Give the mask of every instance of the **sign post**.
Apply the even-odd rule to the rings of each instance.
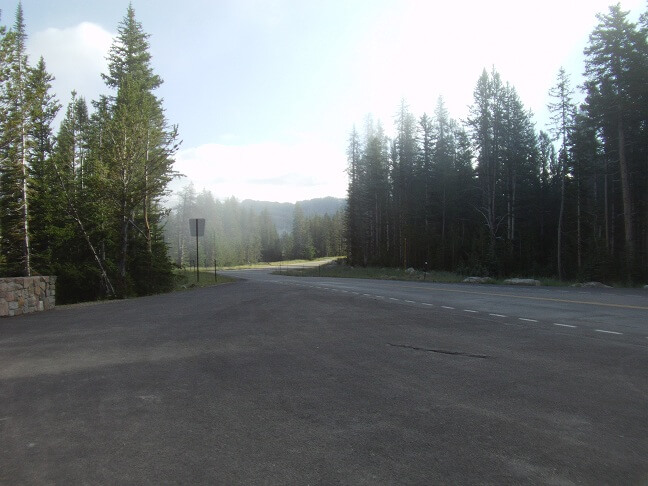
[[[196,236],[196,270],[197,282],[199,282],[199,237],[204,236],[205,224],[205,218],[197,218],[195,219],[190,219],[190,228],[191,236]]]

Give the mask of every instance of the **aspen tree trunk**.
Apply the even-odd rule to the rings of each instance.
[[[147,131],[146,153],[145,158],[144,176],[145,182],[145,193],[144,200],[143,215],[145,230],[145,234],[147,242],[147,250],[150,256],[152,254],[152,240],[151,229],[149,220],[150,200],[149,190],[148,186],[149,182],[149,176],[148,172],[150,152],[150,127]]]
[[[29,217],[28,200],[27,173],[27,166],[26,155],[27,145],[24,121],[21,128],[22,132],[22,157],[21,161],[22,169],[22,182],[23,204],[23,221],[24,243],[24,248],[25,266],[24,270],[25,276],[31,276],[31,255],[29,231],[29,226],[28,215]]]

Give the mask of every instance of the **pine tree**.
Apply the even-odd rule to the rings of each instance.
[[[152,91],[162,83],[161,78],[153,72],[149,50],[148,34],[144,33],[141,24],[136,20],[133,6],[129,5],[126,16],[118,28],[118,35],[110,51],[108,73],[103,76],[107,86],[116,90],[116,94],[109,99],[108,108],[109,117],[102,135],[102,147],[101,156],[105,178],[103,182],[118,242],[116,246],[118,271],[120,282],[120,294],[127,295],[131,286],[150,289],[144,282],[156,279],[163,287],[171,285],[170,266],[163,263],[167,258],[161,240],[159,225],[162,215],[160,200],[166,193],[168,184],[174,176],[172,165],[174,155],[178,148],[177,127],[169,127],[164,115],[161,102]],[[129,258],[137,262],[137,273],[129,276],[128,267]],[[158,275],[153,276],[154,267],[158,270]],[[144,265],[140,264],[142,259],[149,263]],[[143,237],[144,242],[137,241]]]
[[[557,76],[556,83],[549,92],[552,101],[548,106],[551,113],[552,129],[554,140],[559,142],[560,150],[558,155],[560,187],[560,206],[557,227],[557,273],[560,280],[564,278],[564,271],[562,259],[563,253],[563,242],[565,202],[565,186],[567,178],[571,171],[570,150],[575,114],[575,107],[572,101],[573,93],[568,76],[562,66]],[[580,244],[580,235],[579,233],[578,252],[578,264],[579,270],[581,265]],[[578,223],[580,229],[580,219]]]
[[[484,69],[477,83],[474,93],[474,102],[471,106],[468,121],[477,157],[477,172],[481,190],[481,203],[479,209],[485,223],[488,234],[489,245],[488,250],[489,268],[493,271],[497,271],[497,256],[496,247],[500,226],[504,218],[500,215],[497,203],[501,167],[501,100],[502,84],[498,73],[494,69],[491,77]]]
[[[308,223],[304,215],[301,205],[299,203],[295,204],[293,220],[293,257],[296,259],[305,259],[309,260],[314,258],[314,250],[309,229]]]
[[[628,152],[629,147],[633,145],[641,123],[645,123],[647,110],[645,94],[647,69],[646,38],[636,26],[627,19],[628,14],[617,4],[609,8],[608,14],[601,14],[597,16],[599,23],[590,35],[589,44],[585,49],[587,103],[590,116],[596,119],[601,127],[605,150],[611,160],[618,160],[623,210],[625,262],[627,279],[632,280],[636,258],[636,235],[635,231],[637,219],[634,211],[636,184],[645,181],[645,176],[635,179],[631,176],[635,170],[639,173],[641,151]]]
[[[361,217],[361,184],[364,178],[362,177],[360,164],[361,162],[361,147],[358,133],[355,126],[354,126],[349,136],[347,151],[347,172],[349,181],[347,193],[346,224],[347,256],[348,261],[353,264],[359,262],[362,253],[360,239]]]
[[[0,95],[3,116],[0,120],[0,172],[0,225],[2,229],[2,238],[0,242],[0,250],[5,258],[5,274],[31,276],[31,249],[29,223],[29,199],[28,182],[29,174],[28,159],[32,144],[30,115],[32,100],[29,88],[29,69],[26,51],[26,35],[22,6],[20,2],[17,8],[14,26],[3,38],[1,48],[5,71],[2,81],[2,91]]]
[[[393,247],[397,250],[398,260],[404,267],[408,266],[407,261],[411,262],[415,249],[420,247],[420,243],[415,241],[416,229],[419,225],[420,211],[417,211],[416,196],[420,193],[415,180],[417,165],[416,120],[410,112],[406,102],[403,98],[396,116],[396,135],[392,147],[390,177],[392,186],[393,206],[392,214],[394,231],[393,236]]]
[[[281,260],[281,252],[280,239],[275,224],[271,221],[269,210],[265,209],[259,214],[259,235],[261,246],[261,257],[263,261],[269,262]]]
[[[44,59],[41,57],[36,67],[31,71],[29,81],[29,88],[33,96],[30,115],[31,121],[30,137],[34,142],[29,158],[29,165],[31,169],[31,177],[29,181],[30,207],[29,224],[32,235],[33,263],[34,269],[41,274],[50,274],[51,253],[49,229],[52,224],[55,209],[52,202],[56,185],[55,175],[52,170],[53,143],[52,124],[60,108],[59,104],[55,98],[50,92],[53,77],[47,72]]]

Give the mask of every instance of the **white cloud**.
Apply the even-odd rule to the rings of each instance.
[[[345,175],[346,161],[337,146],[329,146],[325,142],[307,137],[290,144],[267,143],[238,146],[215,144],[207,144],[181,151],[177,155],[175,169],[186,176],[174,182],[174,190],[192,181],[198,191],[205,189],[211,191],[214,196],[220,198],[235,196],[239,199],[248,199],[290,202],[328,196],[344,197],[346,190],[346,179]]]
[[[100,75],[107,71],[107,55],[113,40],[113,35],[98,25],[90,22],[83,22],[75,26],[61,29],[57,28],[49,28],[31,35],[28,40],[28,52],[32,65],[43,55],[48,70],[55,78],[53,85],[53,91],[57,96],[60,102],[65,106],[69,100],[70,91],[76,90],[79,95],[85,97],[88,102],[98,98],[101,93],[105,93],[106,89]]]
[[[472,102],[472,93],[482,69],[495,67],[504,80],[516,87],[525,105],[537,112],[545,111],[548,89],[552,86],[561,64],[571,73],[577,84],[582,67],[582,50],[596,21],[595,13],[608,11],[609,0],[548,0],[538,3],[515,0],[468,0],[460,2],[427,2],[407,0],[395,4],[392,9],[387,10],[356,49],[355,77],[359,112],[354,119],[359,120],[363,111],[373,113],[389,126],[403,96],[416,114],[433,111],[438,96],[442,94],[451,115],[458,118],[466,117],[468,104]],[[641,0],[623,0],[623,9],[640,10]]]

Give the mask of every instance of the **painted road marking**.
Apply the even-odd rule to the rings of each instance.
[[[496,295],[501,296],[523,298],[535,300],[544,300],[585,304],[601,305],[613,307],[634,308],[644,309],[644,307],[612,304],[606,304],[590,302],[582,302],[558,299],[530,297],[528,296],[518,296],[503,294],[493,294],[474,292],[452,290],[442,289],[438,290],[442,290],[485,295]],[[308,286],[292,282],[288,284],[313,288],[319,288],[336,292],[350,293],[356,295],[362,295],[367,297],[382,298],[387,298],[383,296],[356,292],[326,287],[321,287],[308,285]],[[401,299],[389,296],[389,300],[406,302],[412,304],[417,304],[432,307],[436,306],[434,304]],[[620,332],[601,329],[594,329],[595,332],[616,335],[624,335]],[[551,323],[555,326],[570,328],[577,328],[577,326],[563,323]],[[489,312],[489,316],[501,318],[507,318],[508,316]],[[535,323],[539,320],[519,317],[518,320]],[[480,311],[469,309],[463,309],[464,312],[477,314]],[[442,305],[441,308],[455,311],[455,307]],[[288,282],[272,281],[278,283],[286,283]]]
[[[566,303],[590,305],[608,307],[622,308],[631,309],[648,310],[648,306],[643,306],[620,304],[608,303],[589,301],[584,301],[565,299],[561,299],[546,297],[539,297],[524,295],[519,295],[507,293],[470,291],[466,290],[441,288],[435,287],[431,287],[427,290],[432,291],[450,292],[476,295],[493,296],[542,301],[561,302]],[[413,287],[405,287],[401,286],[400,288],[410,289]]]

